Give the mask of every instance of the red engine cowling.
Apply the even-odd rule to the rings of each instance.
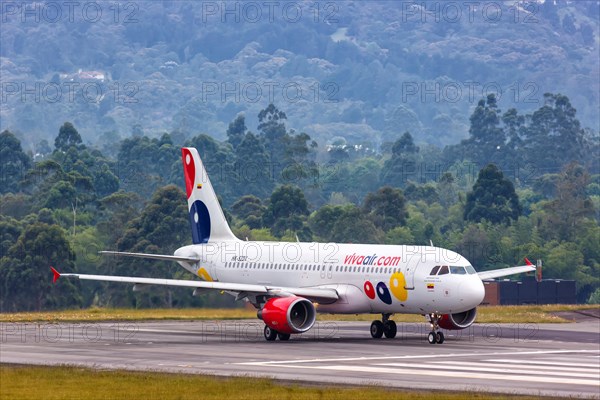
[[[314,324],[316,319],[316,311],[314,305],[307,299],[295,296],[290,297],[272,298],[268,300],[264,306],[258,313],[258,318],[263,320],[268,326],[278,332],[286,334],[307,332]]]
[[[441,317],[438,321],[439,326],[444,329],[451,330],[458,330],[465,329],[472,325],[475,320],[477,313],[476,308],[467,311],[451,314],[446,314]]]

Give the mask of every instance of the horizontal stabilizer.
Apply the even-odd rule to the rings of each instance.
[[[487,271],[483,271],[478,273],[481,280],[492,279],[512,275],[522,273],[535,271],[536,270],[535,266],[529,265],[522,266],[518,266]]]

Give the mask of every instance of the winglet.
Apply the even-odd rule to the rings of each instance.
[[[59,279],[60,275],[60,274],[56,269],[51,266],[50,267],[51,271],[52,269],[53,275],[53,283],[54,283]]]
[[[525,257],[524,260],[526,264],[526,265],[530,265],[533,266],[533,265],[527,257]]]

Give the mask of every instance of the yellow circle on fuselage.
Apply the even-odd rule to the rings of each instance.
[[[406,282],[404,275],[402,272],[399,271],[392,274],[390,278],[389,286],[392,293],[398,300],[402,301],[406,301],[408,296],[408,292],[405,288]]]

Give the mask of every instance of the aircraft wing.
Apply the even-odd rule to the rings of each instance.
[[[334,301],[339,298],[337,290],[329,288],[307,287],[298,287],[292,288],[250,284],[188,280],[163,279],[135,277],[98,275],[76,274],[61,274],[55,269],[51,267],[54,277],[54,283],[60,276],[77,278],[81,280],[88,280],[130,283],[142,285],[152,285],[182,287],[186,287],[198,289],[206,289],[219,290],[238,293],[257,294],[261,294],[274,297],[283,297],[294,295],[306,298],[312,301]]]
[[[483,280],[496,278],[527,272],[531,272],[536,270],[536,268],[526,257],[525,259],[526,265],[499,269],[487,271],[483,271],[478,273],[479,277]]]

